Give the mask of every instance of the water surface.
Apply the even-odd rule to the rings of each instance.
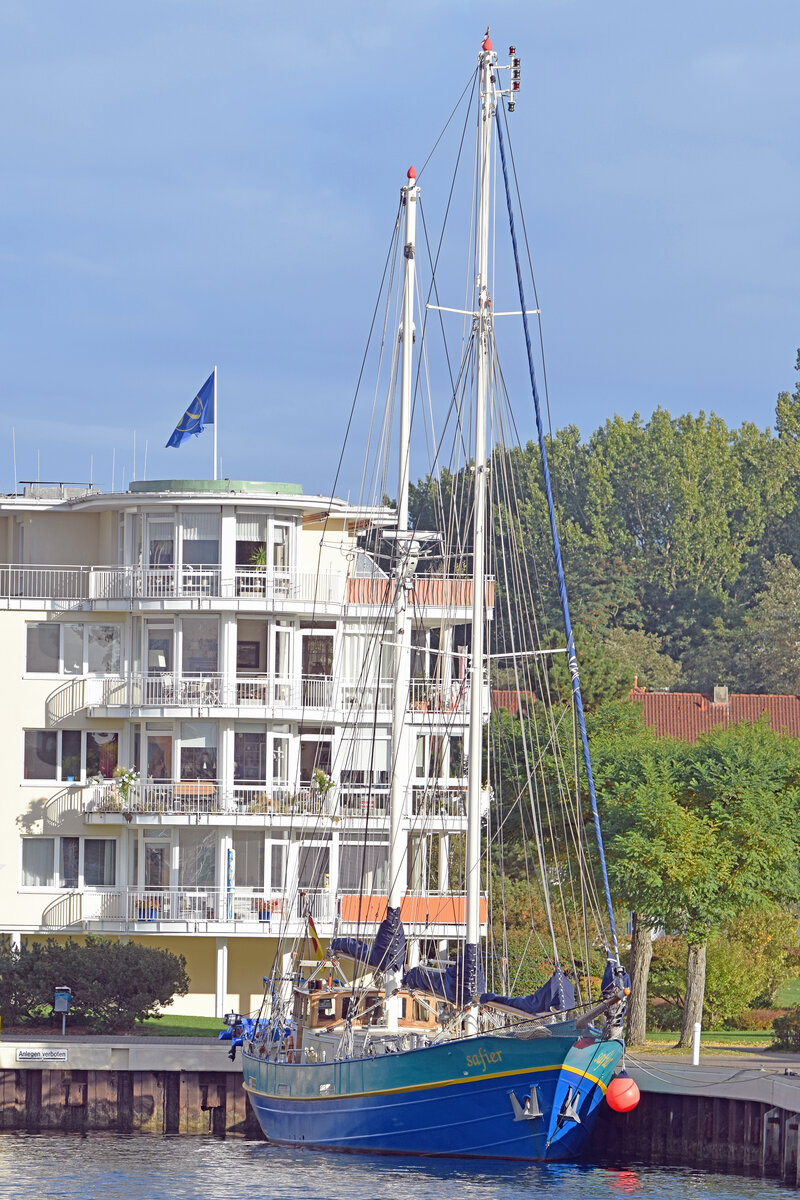
[[[136,1137],[0,1134],[0,1196],[44,1200],[301,1200],[520,1200],[524,1197],[558,1200],[612,1200],[633,1197],[667,1200],[768,1200],[789,1194],[778,1181],[705,1173],[690,1169],[629,1166],[625,1169],[578,1164],[528,1165],[452,1160],[437,1161],[329,1154],[272,1147],[263,1142],[227,1141],[181,1137]]]

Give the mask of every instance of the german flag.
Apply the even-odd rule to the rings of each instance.
[[[313,917],[309,915],[308,927],[309,933],[309,938],[314,956],[318,961],[322,961],[325,957],[320,940],[318,936]]]

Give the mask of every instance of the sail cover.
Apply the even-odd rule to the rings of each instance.
[[[554,1011],[563,1011],[573,1008],[575,1004],[574,986],[564,973],[561,967],[557,966],[553,974],[547,982],[533,994],[522,997],[509,997],[485,992],[480,999],[481,1005],[493,1005],[507,1009],[513,1009],[527,1015],[534,1015]]]
[[[608,958],[601,984],[601,991],[604,995],[610,989],[617,987],[630,990],[631,982],[629,974],[614,959]]]
[[[358,962],[363,962],[373,968],[386,971],[401,968],[405,959],[406,939],[399,908],[387,908],[387,914],[378,927],[375,939],[371,947],[367,942],[353,937],[341,937],[333,938],[330,944],[332,953],[348,957]]]
[[[426,991],[459,1005],[465,1005],[474,997],[479,996],[485,987],[485,981],[478,957],[478,946],[468,944],[464,948],[464,953],[456,962],[443,969],[420,966],[411,968],[404,977],[403,986],[411,990]]]

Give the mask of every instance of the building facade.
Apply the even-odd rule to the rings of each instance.
[[[125,936],[185,954],[192,990],[175,1008],[201,1016],[250,1011],[260,1003],[262,978],[312,916],[322,942],[334,933],[368,933],[382,916],[388,884],[392,683],[391,624],[393,581],[358,545],[364,527],[392,524],[391,510],[358,508],[284,484],[224,481],[139,481],[123,494],[104,494],[80,487],[32,485],[0,502],[6,566],[0,568],[0,621],[4,674],[0,721],[4,866],[0,879],[0,929],[19,939],[97,932]],[[453,839],[465,831],[466,654],[472,591],[464,579],[424,575],[409,596],[414,650],[408,708],[407,762],[394,764],[406,780],[403,834],[409,849],[403,916],[414,946],[455,938],[464,919],[463,900],[450,890]]]

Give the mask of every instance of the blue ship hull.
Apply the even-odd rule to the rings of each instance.
[[[244,1083],[264,1134],[273,1142],[342,1151],[391,1154],[533,1160],[564,1160],[580,1155],[623,1049],[621,1041],[578,1040],[573,1033],[529,1040],[484,1035],[394,1054],[329,1063],[305,1064],[267,1061],[249,1052],[243,1055]],[[526,1119],[525,1101],[540,1114]]]

